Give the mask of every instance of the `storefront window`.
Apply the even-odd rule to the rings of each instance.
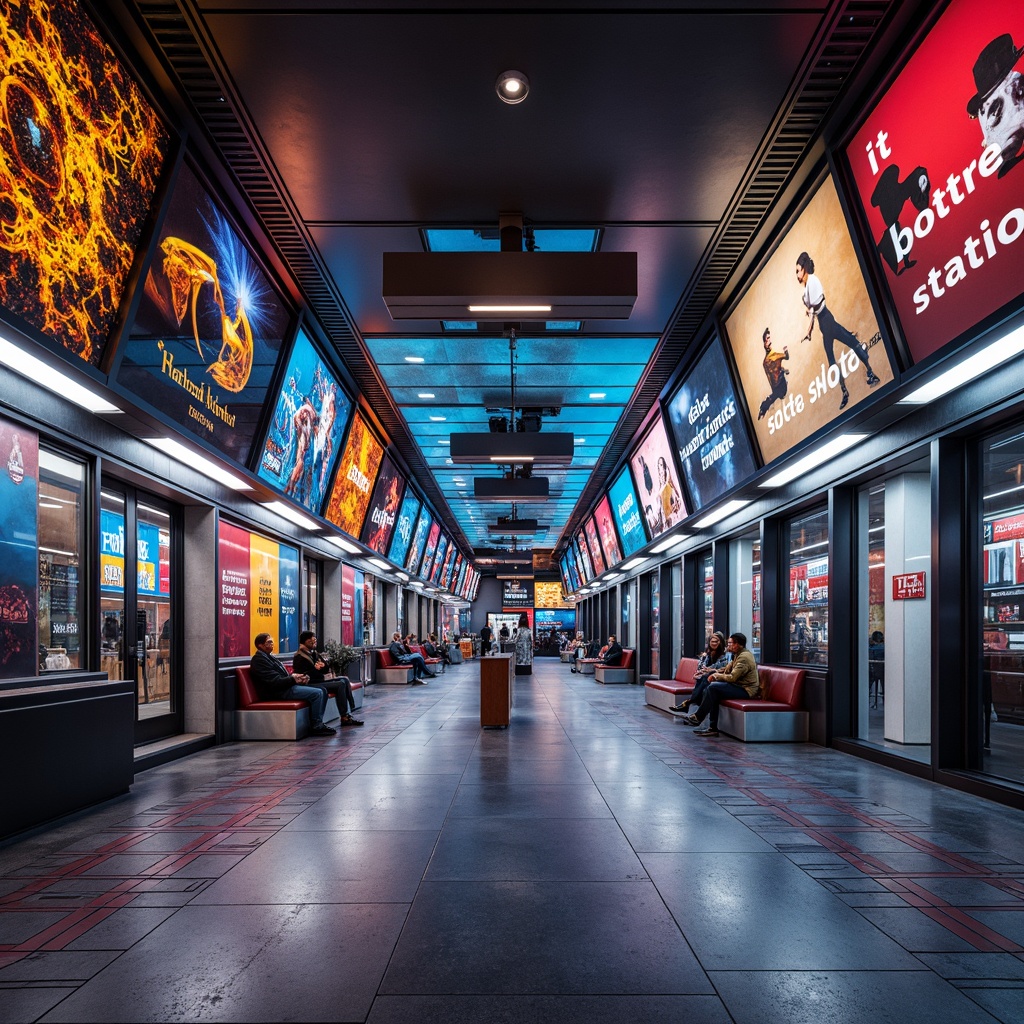
[[[703,599],[704,621],[703,635],[700,639],[700,647],[703,651],[708,639],[715,629],[713,613],[714,607],[714,562],[713,553],[709,552],[700,559],[702,595]]]
[[[80,585],[80,560],[83,542],[82,499],[85,475],[85,465],[40,447],[39,456],[38,518],[39,582],[39,668],[41,673],[83,668],[81,641],[82,589]]]
[[[748,649],[753,653],[755,660],[760,661],[761,653],[761,553],[759,533],[755,532],[734,540],[730,545],[730,599],[729,632],[740,631],[748,637]]]
[[[1024,435],[1020,428],[984,442],[982,454],[983,520],[980,540],[982,544],[982,673],[977,721],[980,734],[970,746],[981,751],[975,763],[983,772],[1020,783],[1024,781],[1024,604]]]
[[[656,570],[649,574],[651,619],[651,673],[657,677],[660,672],[660,644],[661,640],[660,621],[660,571]]]
[[[319,626],[322,562],[306,558],[303,562],[303,579],[304,589],[302,614],[303,630],[310,630],[317,634]]]
[[[790,661],[805,664],[828,664],[829,540],[827,510],[823,509],[792,520],[786,524],[787,548],[789,555],[789,627]]]

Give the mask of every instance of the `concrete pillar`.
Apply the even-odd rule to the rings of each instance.
[[[905,744],[927,744],[931,742],[931,670],[930,607],[932,576],[930,561],[931,533],[931,497],[929,475],[913,473],[885,480],[885,572],[886,584],[885,623],[885,700],[884,733],[886,739]],[[926,572],[925,599],[892,600],[892,579],[897,574]]]
[[[183,511],[184,532],[182,578],[185,582],[182,598],[184,617],[183,648],[184,732],[210,734],[216,732],[216,670],[217,662],[218,580],[213,568],[217,563],[217,512],[210,507],[186,506]]]

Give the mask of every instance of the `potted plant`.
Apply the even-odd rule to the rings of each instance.
[[[361,655],[361,651],[357,648],[329,638],[324,644],[321,653],[324,660],[335,675],[345,675],[349,665],[357,660]]]

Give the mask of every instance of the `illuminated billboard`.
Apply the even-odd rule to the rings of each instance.
[[[652,539],[676,525],[688,514],[680,489],[677,474],[662,416],[658,413],[643,439],[631,454],[629,461],[648,531]]]
[[[384,447],[371,432],[360,412],[355,412],[349,434],[325,512],[325,517],[353,537],[359,538],[370,501],[374,484],[384,453]]]
[[[421,505],[420,499],[410,486],[407,490],[398,515],[388,552],[388,558],[396,565],[404,567],[409,553]]]
[[[369,505],[369,511],[365,521],[361,539],[371,549],[381,554],[387,551],[396,521],[405,485],[405,478],[386,454],[381,461],[376,483]]]
[[[834,184],[828,176],[789,229],[777,239],[773,252],[724,323],[748,411],[764,461],[770,462],[868,397],[872,390],[893,380],[893,372]]]
[[[613,482],[609,490],[608,498],[621,541],[623,556],[627,557],[643,547],[648,541],[644,520],[641,514],[637,493],[628,469],[624,468]]]

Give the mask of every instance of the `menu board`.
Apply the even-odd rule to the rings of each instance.
[[[38,512],[39,450],[38,435],[30,429],[0,418],[0,530],[0,638],[0,677],[36,676],[39,668],[38,645]]]
[[[773,253],[751,282],[725,324],[741,387],[764,461],[768,463],[866,399],[873,389],[891,382],[894,374],[831,176],[822,183],[794,223],[776,242]]]
[[[298,610],[299,570],[298,550],[221,520],[218,529],[219,630],[219,657],[224,658],[250,656],[255,652],[255,637],[263,631],[273,636],[277,652],[294,651],[298,645]]]
[[[383,554],[387,551],[396,521],[405,485],[405,478],[386,454],[382,460],[363,529],[362,540],[368,547],[377,552]]]
[[[613,482],[608,493],[608,501],[615,520],[621,542],[623,556],[628,557],[644,546],[648,540],[643,517],[641,515],[637,494],[628,469],[624,468]]]
[[[25,0],[15,6],[6,3],[0,16],[0,66],[3,82],[3,125],[0,166],[3,230],[0,234],[0,305],[92,366],[98,366],[113,327],[170,144],[170,136],[142,92],[80,4],[61,0]]]
[[[338,384],[331,369],[318,353],[304,332],[300,331],[293,346],[257,470],[260,477],[314,513],[319,513],[339,454],[352,403]]]
[[[384,453],[384,447],[371,432],[358,409],[352,419],[352,423],[344,452],[342,456],[324,516],[354,538],[359,538],[370,501],[374,484]]]
[[[1009,303],[1017,303],[1022,291],[1020,267],[1024,251],[1024,99],[1024,8],[1018,0],[954,0],[939,18],[851,140],[846,150],[858,201],[871,237],[870,251],[891,296],[913,360],[923,360]]]
[[[396,520],[387,557],[397,566],[404,568],[409,551],[421,505],[420,500],[412,488],[408,487]]]
[[[411,574],[418,574],[418,569],[423,558],[429,532],[433,521],[429,510],[425,504],[421,508],[409,545],[405,566],[405,571]]]
[[[649,534],[653,538],[677,525],[688,514],[680,489],[674,461],[662,417],[659,412],[647,433],[631,454],[629,462]]]
[[[124,341],[116,379],[121,387],[174,422],[180,428],[243,465],[248,462],[261,412],[267,402],[271,380],[279,359],[290,318],[281,298],[221,208],[187,164],[180,168],[157,242],[158,250],[145,278],[133,324]],[[305,380],[299,397],[310,389],[310,380]]]
[[[534,601],[534,581],[530,580],[513,579],[502,581],[502,611],[510,611],[524,609],[533,609]]]
[[[691,368],[681,386],[667,406],[667,414],[687,489],[696,509],[704,507],[754,473],[756,467],[752,448],[723,351],[717,337]],[[788,374],[785,367],[777,371],[776,352],[765,355],[764,366],[766,375],[781,371],[784,385]]]

